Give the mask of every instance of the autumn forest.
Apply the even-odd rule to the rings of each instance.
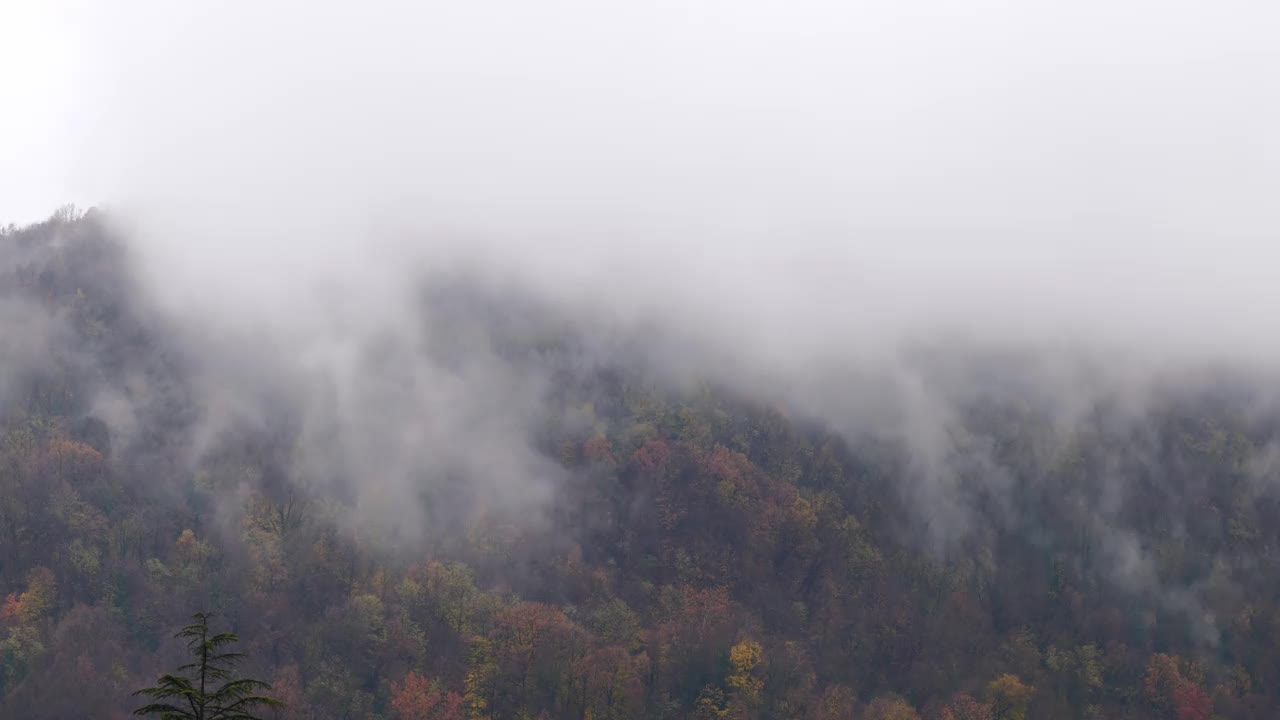
[[[159,310],[135,272],[129,242],[96,212],[63,211],[46,222],[0,234],[0,710],[2,718],[126,718],[141,703],[131,694],[183,662],[185,647],[173,637],[196,611],[213,611],[212,628],[237,634],[246,675],[266,681],[281,704],[260,714],[293,720],[677,720],[983,720],[1264,718],[1280,714],[1280,488],[1279,415],[1230,377],[1164,384],[1139,405],[1097,398],[1069,417],[1026,387],[1015,360],[984,374],[968,367],[938,376],[965,378],[928,453],[917,436],[847,429],[715,375],[679,376],[631,351],[646,339],[599,343],[593,328],[491,288],[437,282],[419,296],[428,345],[381,337],[352,364],[359,384],[314,385],[301,371],[258,371],[278,349],[250,342],[205,350],[203,320]]]

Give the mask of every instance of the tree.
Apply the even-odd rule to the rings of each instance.
[[[1147,664],[1143,682],[1143,694],[1148,703],[1162,712],[1168,712],[1173,708],[1175,700],[1174,696],[1175,690],[1185,682],[1180,666],[1181,661],[1177,656],[1161,653],[1152,656]]]
[[[818,699],[815,714],[817,720],[854,720],[854,708],[857,702],[857,696],[851,688],[840,684],[833,684],[826,687]]]
[[[1174,705],[1177,720],[1208,720],[1212,709],[1211,701],[1207,693],[1200,687],[1190,682],[1184,682],[1174,692]]]
[[[763,687],[763,680],[758,676],[757,669],[763,659],[763,651],[761,645],[753,640],[748,639],[735,644],[730,650],[730,662],[733,672],[727,679],[727,683],[734,692],[735,698],[747,707],[753,707],[759,704]]]
[[[953,698],[948,708],[954,720],[990,720],[992,716],[992,706],[988,703],[981,703],[971,696],[963,693]]]
[[[868,720],[919,720],[919,716],[915,709],[904,700],[897,697],[878,697],[867,707],[864,717]]]
[[[1164,717],[1170,717],[1179,720],[1202,720],[1209,717],[1211,710],[1211,702],[1207,693],[1193,680],[1188,678],[1183,671],[1183,661],[1176,656],[1165,654],[1156,654],[1149,660],[1144,678],[1144,694],[1148,702]]]
[[[412,671],[405,676],[403,684],[391,683],[391,707],[396,720],[464,720],[463,698],[455,692],[445,692],[438,686],[428,681],[424,676]]]
[[[1027,716],[1027,707],[1034,690],[1022,682],[1017,676],[1007,673],[1000,676],[988,685],[988,692],[992,706],[992,713],[995,720],[1025,720]]]
[[[233,677],[232,668],[246,657],[243,653],[224,652],[225,648],[238,641],[238,637],[231,633],[210,634],[209,622],[215,613],[199,612],[192,616],[192,623],[173,636],[187,641],[187,649],[196,660],[177,669],[179,673],[191,671],[195,677],[179,674],[161,676],[156,687],[142,689],[132,694],[150,698],[155,701],[134,711],[135,716],[158,715],[164,720],[262,720],[251,712],[260,706],[281,707],[282,703],[273,698],[253,693],[271,689],[270,684],[259,680]],[[219,686],[211,691],[213,683]]]
[[[722,689],[708,684],[696,698],[693,716],[695,720],[724,720],[728,715],[729,711],[726,705],[725,695]]]

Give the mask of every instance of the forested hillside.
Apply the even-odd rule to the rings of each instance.
[[[346,403],[342,386],[325,395],[293,374],[264,372],[247,398],[218,379],[200,344],[204,319],[162,313],[136,279],[127,239],[116,238],[97,213],[63,213],[42,224],[4,231],[0,247],[0,718],[124,718],[140,703],[129,694],[183,661],[172,635],[198,609],[219,612],[215,624],[240,634],[249,674],[271,681],[284,718],[574,719],[1037,720],[1064,718],[1259,718],[1280,716],[1280,461],[1277,417],[1241,378],[1165,384],[1140,404],[1092,398],[1067,421],[1017,381],[1017,367],[963,368],[966,386],[931,457],[899,434],[843,431],[785,406],[776,387],[759,393],[713,376],[679,380],[618,350],[601,351],[589,325],[558,320],[554,311],[492,289],[435,284],[419,298],[435,344],[418,346],[388,338],[352,367],[378,384],[361,396],[362,415],[317,421],[302,403]],[[425,377],[400,369],[421,353],[449,372]],[[248,344],[227,355],[248,362],[279,349]],[[518,437],[528,457],[507,454],[505,436]]]

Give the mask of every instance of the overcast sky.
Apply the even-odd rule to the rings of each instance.
[[[8,0],[0,11],[0,219],[37,220],[61,203],[106,204],[137,221],[146,254],[175,287],[197,295],[236,281],[254,307],[281,298],[280,277],[340,277],[358,294],[373,294],[405,252],[485,252],[537,281],[605,295],[617,303],[705,304],[712,318],[739,324],[748,313],[793,342],[815,341],[835,323],[970,322],[997,335],[1081,326],[1114,343],[1176,334],[1181,349],[1276,343],[1260,340],[1280,296],[1274,277],[1280,249],[1280,5],[1273,2],[900,0],[873,3],[802,0],[475,0],[468,2],[119,2]]]

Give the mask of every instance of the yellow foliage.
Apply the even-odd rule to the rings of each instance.
[[[733,646],[730,651],[730,660],[735,673],[748,673],[757,667],[763,659],[763,651],[760,644],[751,640],[745,640]]]
[[[480,675],[477,671],[473,670],[466,674],[464,682],[464,700],[468,720],[488,720],[488,703],[482,692],[484,682]]]
[[[735,644],[730,650],[730,661],[733,672],[727,679],[727,683],[735,692],[735,698],[752,705],[759,701],[763,687],[763,680],[753,674],[763,661],[763,649],[759,643],[748,639]]]
[[[36,568],[30,573],[26,590],[20,594],[10,594],[0,608],[0,620],[16,620],[26,625],[34,623],[41,619],[52,604],[55,587],[53,572],[45,568]]]
[[[719,688],[707,686],[700,693],[695,703],[694,714],[695,720],[724,720],[729,715],[729,709],[725,707],[725,700],[723,691]]]
[[[1015,675],[1004,673],[990,683],[987,688],[988,694],[993,706],[993,714],[994,720],[1025,720],[1027,715],[1027,706],[1034,691],[1032,687],[1026,685]]]
[[[797,496],[793,505],[793,516],[798,523],[803,527],[812,529],[817,526],[817,513],[813,503],[802,496]]]

